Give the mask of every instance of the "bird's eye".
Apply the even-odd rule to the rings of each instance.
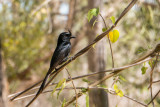
[[[71,35],[67,33],[66,35],[68,36],[72,36]]]

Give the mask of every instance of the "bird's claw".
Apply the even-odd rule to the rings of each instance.
[[[71,62],[74,58],[74,56],[70,57],[69,56],[69,60],[71,60]]]

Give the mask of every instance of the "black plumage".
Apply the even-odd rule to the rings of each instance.
[[[59,35],[57,46],[54,52],[50,63],[50,67],[41,85],[41,88],[40,86],[38,93],[37,91],[37,95],[41,92],[42,92],[46,82],[53,69],[54,69],[59,65],[66,61],[67,61],[71,48],[71,46],[70,39],[72,38],[76,38],[73,36],[72,35],[70,31],[68,32],[64,32]]]

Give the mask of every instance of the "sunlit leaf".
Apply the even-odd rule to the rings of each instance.
[[[89,95],[87,93],[86,98],[86,107],[89,107]]]
[[[118,87],[115,83],[114,85],[114,89],[117,95],[121,97],[123,97],[124,94],[123,93]]]
[[[90,20],[94,17],[92,16],[97,16],[99,13],[99,8],[92,8],[94,9],[90,9],[87,16],[88,21],[90,22]]]
[[[118,30],[114,30],[110,32],[109,33],[109,37],[111,42],[114,43],[118,40],[119,36],[119,31]]]
[[[96,45],[95,43],[92,47],[95,49],[95,45]]]
[[[66,79],[65,79],[62,85],[61,89],[57,94],[57,98],[58,100],[59,95],[65,87],[66,85]]]
[[[112,16],[110,18],[113,24],[115,23],[115,18],[116,17]]]

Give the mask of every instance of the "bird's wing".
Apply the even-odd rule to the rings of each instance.
[[[71,45],[69,44],[65,44],[67,45],[62,45],[56,48],[56,49],[52,57],[51,61],[50,68],[54,69],[55,67],[59,65],[59,62],[60,64],[63,60],[64,58],[65,60],[66,56],[67,58],[70,52]]]

